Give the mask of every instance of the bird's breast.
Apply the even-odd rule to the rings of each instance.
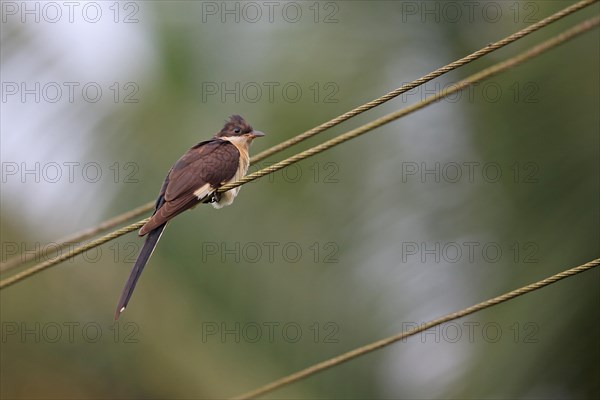
[[[231,143],[238,149],[240,156],[237,170],[233,178],[223,183],[223,185],[235,182],[245,176],[248,170],[250,162],[248,147],[248,143],[245,141],[228,139]],[[212,203],[213,207],[218,209],[228,205],[232,204],[241,187],[239,186],[226,192],[222,193],[218,202]]]

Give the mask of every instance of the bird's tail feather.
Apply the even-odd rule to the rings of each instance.
[[[144,244],[138,256],[123,290],[116,309],[115,316],[115,320],[119,319],[120,314],[124,311],[131,297],[137,282],[145,266],[152,254],[159,240],[166,225],[166,223],[149,232]]]

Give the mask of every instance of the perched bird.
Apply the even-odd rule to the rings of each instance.
[[[202,202],[210,203],[217,209],[231,204],[239,192],[240,186],[223,193],[217,193],[216,190],[223,185],[236,181],[246,174],[249,166],[249,147],[254,138],[264,136],[264,133],[254,130],[240,115],[232,115],[221,130],[212,139],[201,142],[191,148],[173,165],[163,184],[156,202],[154,213],[149,220],[139,231],[139,235],[147,237],[123,290],[116,309],[115,320],[125,310],[144,267],[151,256],[169,220],[184,211]]]

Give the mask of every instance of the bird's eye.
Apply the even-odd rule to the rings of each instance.
[[[241,132],[240,128],[234,128],[234,133],[239,134]]]

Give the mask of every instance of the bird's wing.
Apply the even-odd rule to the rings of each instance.
[[[162,225],[175,216],[201,202],[203,198],[234,177],[239,165],[239,151],[233,144],[228,141],[217,139],[213,139],[208,141],[202,142],[188,150],[175,164],[171,169],[161,189],[154,214],[151,218],[138,232],[142,236]]]

